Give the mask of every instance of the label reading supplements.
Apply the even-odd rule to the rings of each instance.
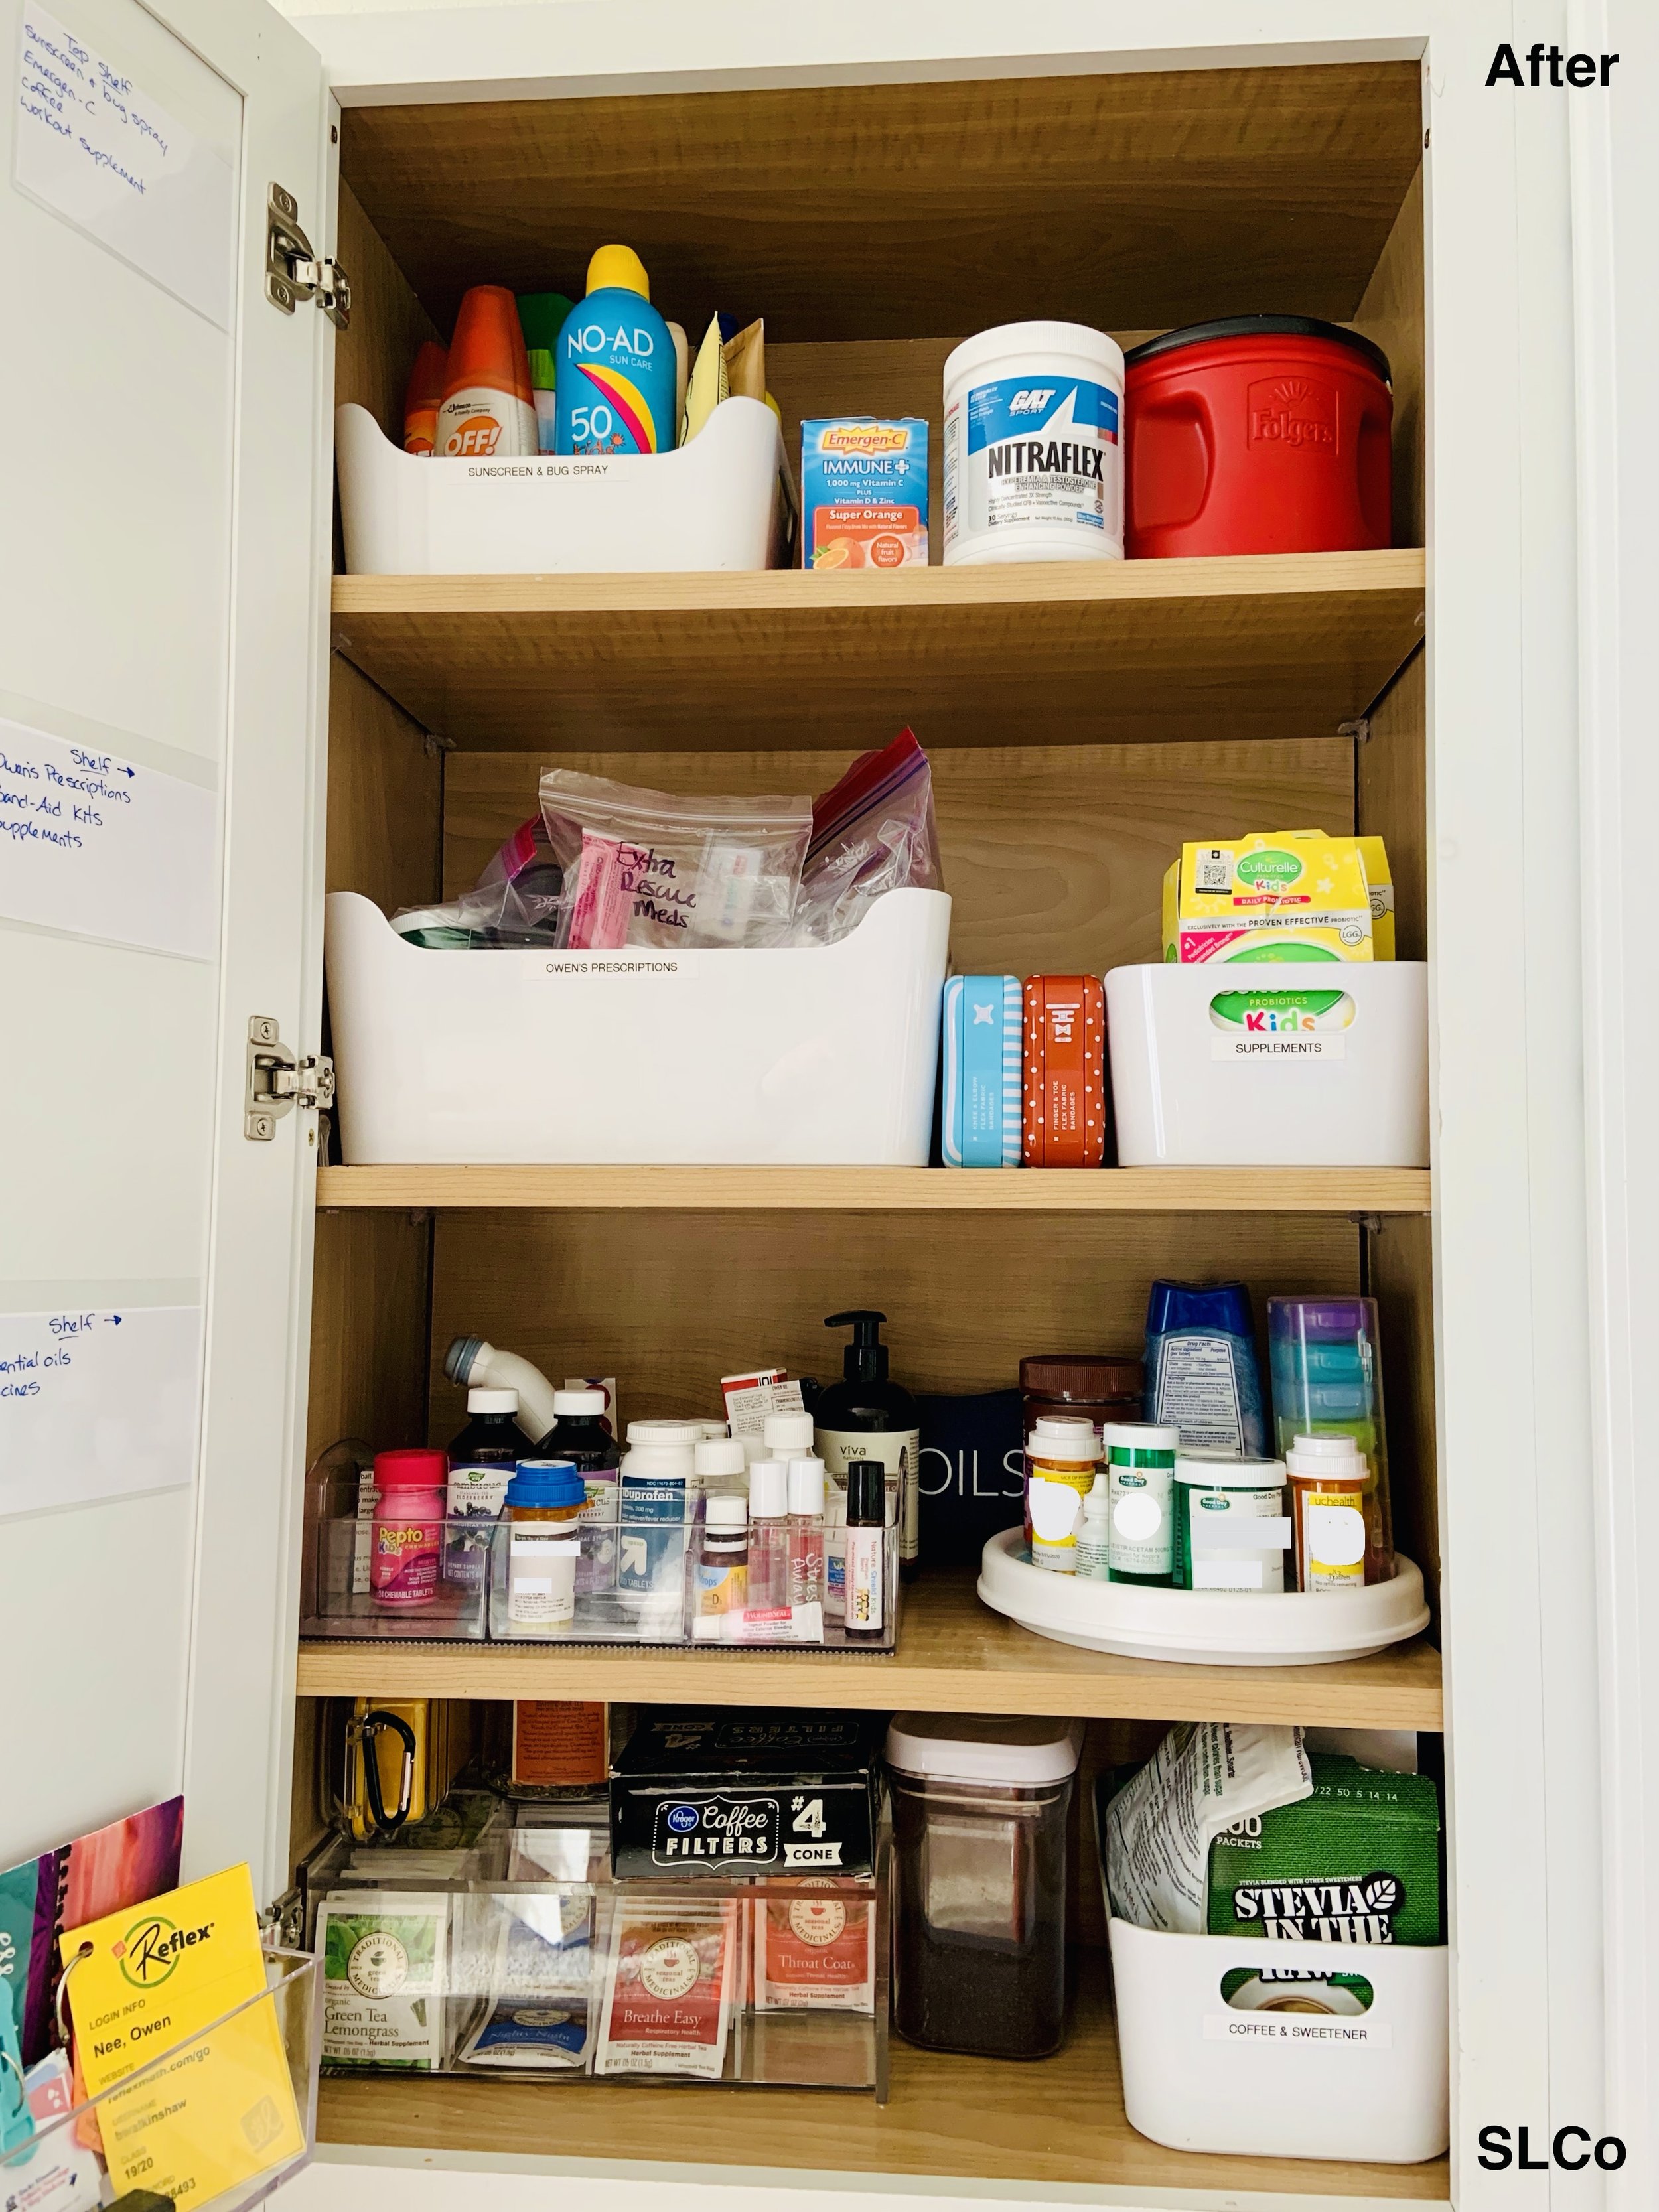
[[[965,443],[957,407],[947,416],[945,463],[947,546],[956,535],[1025,524],[1079,527],[1115,538],[1121,532],[1121,477],[1118,466],[1119,401],[1110,388],[1081,379],[1009,379],[972,387],[965,401]]]

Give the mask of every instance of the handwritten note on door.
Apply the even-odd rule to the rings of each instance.
[[[201,141],[141,88],[40,7],[26,4],[21,19],[17,79],[15,179],[18,187],[88,233],[173,295],[226,331],[231,328],[236,204],[234,170],[221,152]]]
[[[220,910],[216,793],[193,782],[0,717],[0,915],[115,942],[206,959],[216,950]]]
[[[100,1306],[92,1310],[0,1314],[0,1516],[187,1484],[193,1480],[198,1448],[203,1314],[199,1306],[147,1308]]]

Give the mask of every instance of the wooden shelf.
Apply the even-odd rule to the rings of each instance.
[[[301,1644],[297,1685],[300,1695],[576,1699],[1006,1712],[1092,1718],[1212,1719],[1437,1731],[1443,1726],[1440,1655],[1421,1638],[1362,1661],[1285,1667],[1191,1666],[1089,1652],[1032,1635],[979,1602],[969,1574],[925,1576],[907,1595],[896,1654],[727,1651],[596,1645],[561,1647],[358,1640]]]
[[[1423,635],[1426,560],[1421,550],[1196,560],[1015,564],[829,575],[793,571],[637,575],[336,577],[334,646],[429,730],[466,749],[615,750],[852,749],[884,741],[908,719],[929,747],[1327,738],[1364,709]]]
[[[842,1167],[586,1165],[322,1167],[317,1177],[317,1205],[325,1209],[791,1211],[1049,1214],[1225,1212],[1427,1214],[1431,1208],[1429,1171],[1391,1169],[1151,1169],[1060,1171],[969,1172],[928,1169]]]
[[[1100,327],[1158,327],[1258,311],[1263,305],[1339,321],[1353,313],[1421,155],[1421,68],[1413,59],[1261,65],[1255,65],[681,91],[664,87],[584,97],[495,97],[350,108],[342,118],[341,169],[401,268],[446,329],[464,288],[478,281],[484,240],[492,280],[520,290],[579,277],[596,239],[627,234],[650,270],[653,299],[700,332],[714,300],[748,303],[766,319],[768,343],[969,332],[991,319],[1066,319]],[[1064,251],[1032,252],[1036,237],[1064,238]]]
[[[319,2143],[381,2147],[422,2164],[425,2156],[475,2153],[550,2161],[612,2160],[617,2179],[643,2178],[650,2161],[671,2162],[677,2184],[731,2179],[733,2167],[790,2168],[800,2174],[913,2174],[1061,2188],[1097,2203],[1109,2189],[1147,2203],[1152,2191],[1218,2191],[1217,2204],[1279,2203],[1281,2194],[1403,2202],[1443,2202],[1450,2194],[1446,2159],[1409,2166],[1215,2156],[1170,2151],[1133,2131],[1126,2119],[1103,1953],[1079,1953],[1079,1991],[1066,2046],[1050,2060],[1018,2063],[922,2051],[893,2038],[890,2102],[878,2107],[868,2095],[768,2087],[673,2093],[672,2086],[562,2081],[510,2082],[473,2078],[325,2079],[319,2087]]]

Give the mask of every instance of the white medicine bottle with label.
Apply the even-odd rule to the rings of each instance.
[[[1075,1573],[1078,1578],[1106,1581],[1109,1573],[1110,1527],[1111,1502],[1109,1480],[1105,1471],[1096,1472],[1091,1489],[1083,1502],[1083,1521],[1077,1534]]]

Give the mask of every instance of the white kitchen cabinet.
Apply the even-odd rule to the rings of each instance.
[[[331,1694],[746,1698],[742,1660],[298,1645],[301,1478],[313,1452],[346,1433],[402,1443],[458,1425],[431,1350],[460,1328],[623,1382],[626,1413],[688,1410],[737,1354],[810,1362],[817,1317],[868,1288],[921,1388],[990,1387],[1042,1342],[1132,1341],[1151,1273],[1240,1273],[1260,1291],[1369,1285],[1383,1301],[1399,1516],[1438,1589],[1433,1649],[1285,1681],[1139,1674],[1046,1647],[990,1669],[993,1624],[963,1591],[926,1596],[893,1668],[803,1660],[788,1681],[798,1704],[986,1700],[1132,1726],[1202,1714],[1445,1729],[1454,2014],[1452,2159],[1414,2168],[1182,2157],[1123,2124],[1097,1952],[1070,2054],[1022,2070],[905,2057],[893,2101],[389,2080],[325,2086],[322,2157],[289,2191],[298,2203],[633,2197],[660,2185],[1170,2206],[1446,2198],[1472,2212],[1650,2203],[1653,1960],[1641,1863],[1653,1771],[1638,1480],[1640,1060],[1620,958],[1641,871],[1630,809],[1646,789],[1631,657],[1639,558],[1620,458],[1638,359],[1640,106],[1655,40],[1636,12],[1450,0],[1172,0],[1152,21],[1115,1],[1050,8],[1028,27],[986,5],[682,10],[627,2],[274,15],[258,0],[58,0],[58,20],[172,91],[236,167],[239,271],[233,333],[210,338],[106,250],[11,191],[3,251],[40,343],[4,355],[14,423],[52,386],[76,422],[18,459],[7,529],[5,711],[158,764],[172,745],[222,795],[221,956],[181,987],[173,962],[11,922],[9,1310],[113,1297],[204,1308],[203,1442],[193,1486],[35,1515],[10,1527],[7,1637],[27,1745],[0,1804],[0,1861],[183,1783],[193,1870],[247,1856],[273,1900],[319,1825],[315,1724]],[[244,1137],[248,1019],[268,1017],[301,1059],[323,1048],[320,923],[325,887],[410,905],[460,882],[533,802],[535,764],[554,750],[645,781],[796,773],[808,788],[909,719],[933,754],[960,966],[1036,971],[1147,957],[1155,878],[1176,840],[1265,807],[1382,831],[1395,862],[1403,954],[1431,959],[1434,1174],[1182,1175],[1048,1180],[726,1170],[317,1169],[314,1111]],[[591,246],[615,235],[641,249],[668,313],[763,312],[784,416],[853,407],[931,415],[950,342],[995,322],[1047,313],[1139,332],[1262,307],[1358,323],[1395,368],[1396,549],[1367,556],[895,578],[333,579],[328,550],[333,401],[356,398],[392,428],[413,343],[473,280],[572,288]],[[199,451],[154,395],[89,466],[87,431],[112,331],[143,380],[203,354]],[[270,185],[350,277],[349,327],[264,296]],[[1486,83],[1504,40],[1623,53],[1608,94]],[[1483,2166],[1480,2131],[1495,2125],[1626,2140],[1620,2172]],[[150,1052],[172,1074],[128,1101],[122,1069]]]

